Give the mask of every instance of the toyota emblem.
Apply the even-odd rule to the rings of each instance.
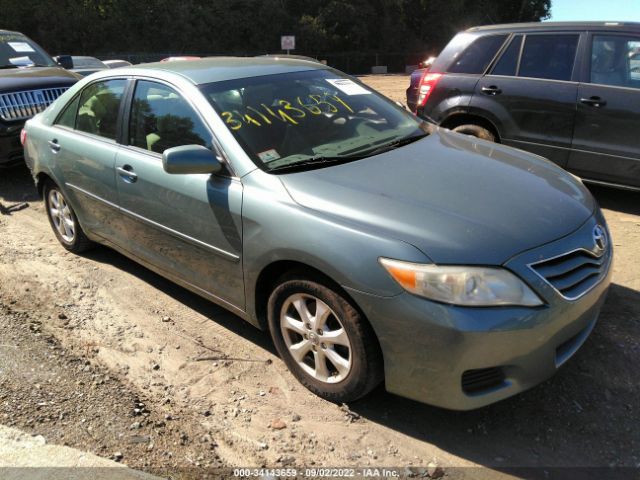
[[[602,252],[606,249],[607,245],[607,238],[605,229],[600,225],[595,225],[593,232],[593,236],[595,247],[598,252]]]

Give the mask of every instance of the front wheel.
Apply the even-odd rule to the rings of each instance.
[[[87,250],[93,247],[94,243],[86,237],[79,223],[75,213],[65,197],[59,187],[52,182],[48,182],[45,186],[44,191],[44,199],[47,215],[51,226],[57,238],[64,248],[75,253],[79,253]]]
[[[288,278],[281,281],[269,297],[268,310],[270,331],[277,350],[285,363],[300,383],[319,396],[333,402],[340,403],[352,401],[364,396],[382,381],[382,360],[377,340],[369,324],[347,299],[323,282],[302,278]]]

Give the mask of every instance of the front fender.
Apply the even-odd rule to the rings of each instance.
[[[401,288],[388,274],[377,261],[381,256],[421,263],[430,262],[429,258],[414,246],[399,240],[381,237],[357,225],[347,224],[334,217],[300,206],[291,199],[277,177],[258,171],[255,175],[262,177],[260,182],[245,181],[243,208],[243,262],[248,315],[256,319],[255,304],[257,282],[261,272],[274,262],[291,261],[307,265],[320,271],[343,287],[379,296],[395,296],[402,292]]]

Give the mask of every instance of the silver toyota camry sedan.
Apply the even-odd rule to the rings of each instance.
[[[434,127],[410,114],[354,78],[312,61],[266,58],[221,58],[151,64],[100,72],[76,84],[43,113],[28,122],[23,133],[26,158],[43,199],[54,234],[66,249],[79,253],[99,243],[106,245],[270,332],[278,352],[295,377],[310,390],[331,401],[344,402],[362,397],[384,380],[387,391],[450,409],[472,409],[509,397],[548,378],[579,349],[595,325],[610,282],[612,251],[607,225],[594,199],[577,178],[538,156]]]

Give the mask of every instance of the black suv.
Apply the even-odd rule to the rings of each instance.
[[[23,161],[23,151],[19,140],[20,132],[26,120],[43,110],[81,77],[62,68],[37,44],[20,33],[0,30],[0,167],[6,167]]]
[[[640,189],[640,24],[636,23],[541,23],[502,25],[472,28],[455,36],[434,62],[430,69],[414,74],[414,85],[406,92],[418,95],[412,106],[417,114],[450,129],[527,150],[548,158],[563,167],[592,182]]]

